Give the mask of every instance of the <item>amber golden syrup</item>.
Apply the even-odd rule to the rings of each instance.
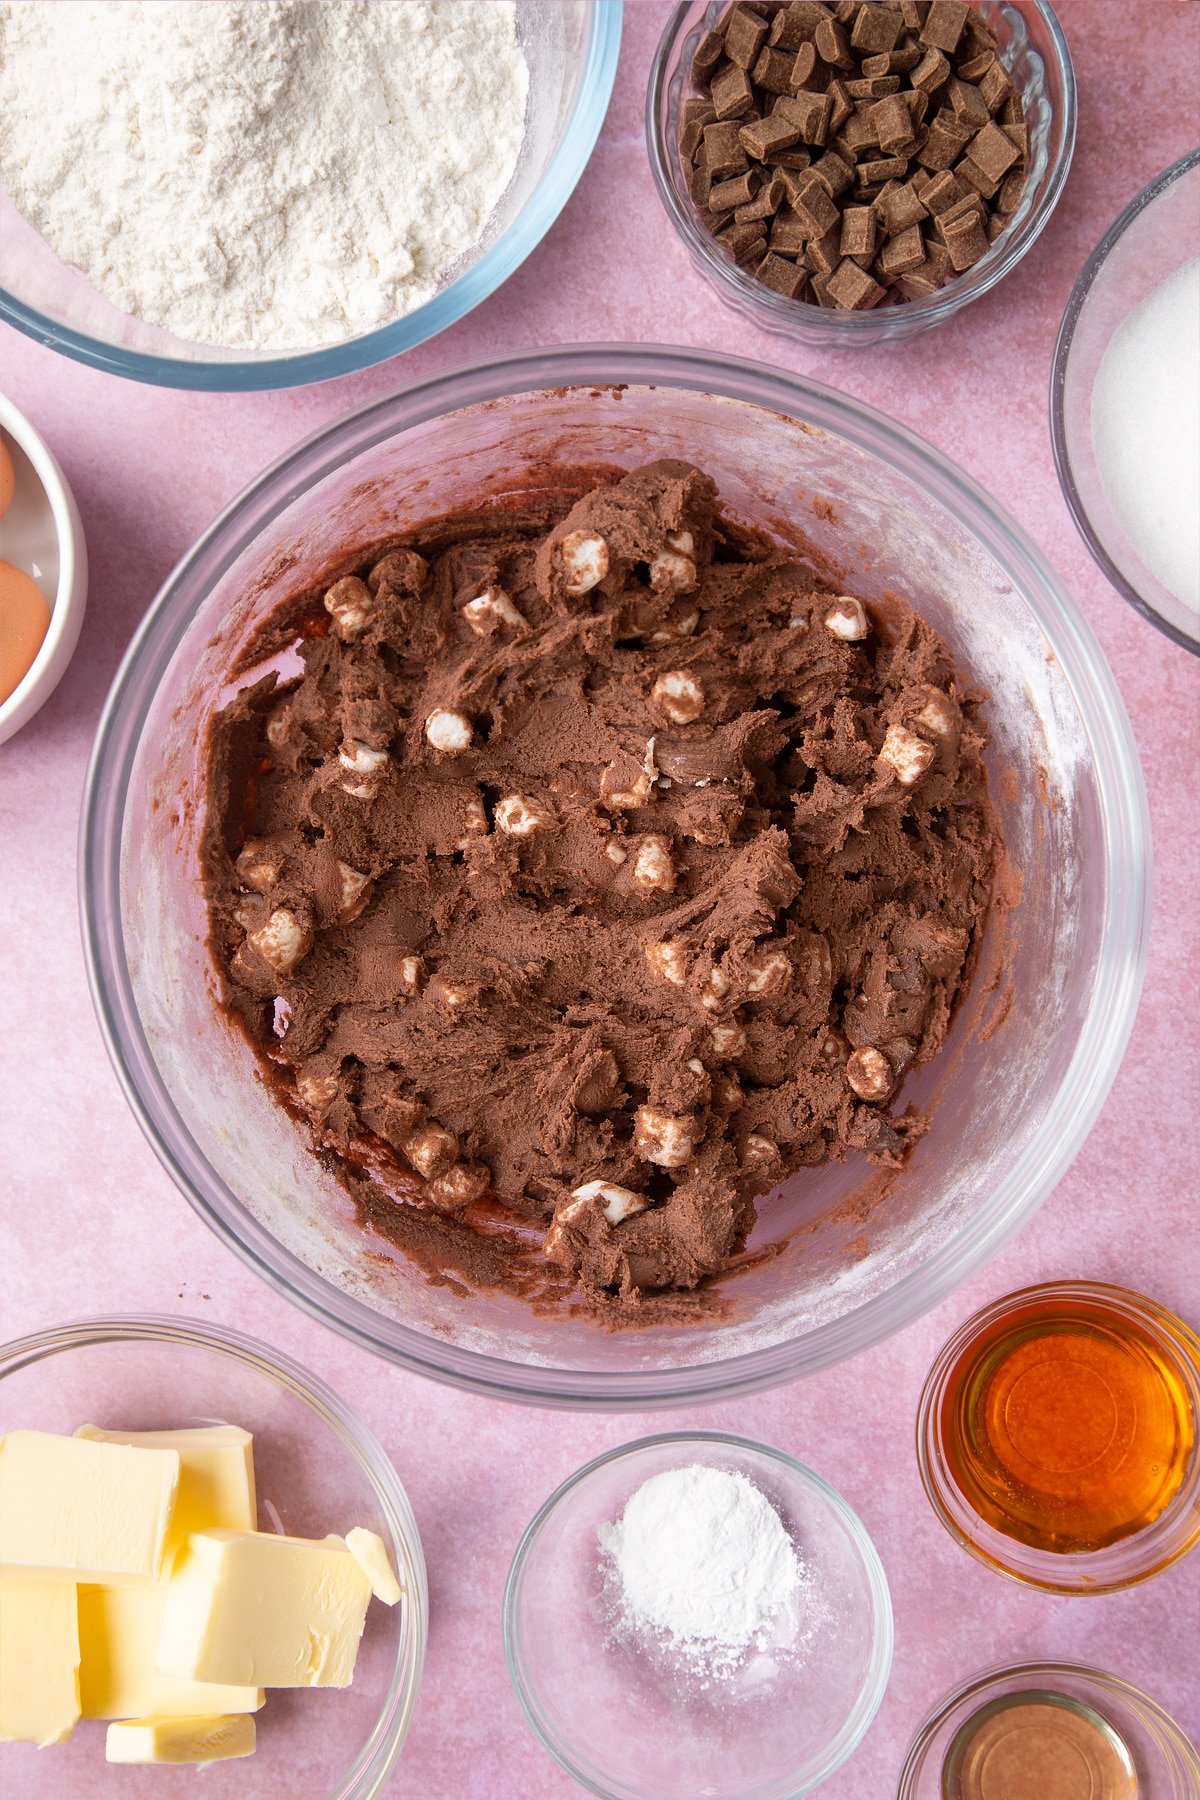
[[[1196,1424],[1182,1369],[1151,1328],[1100,1301],[1053,1296],[1016,1306],[967,1344],[947,1376],[941,1404],[942,1441],[949,1471],[967,1501],[983,1520],[1005,1535],[1043,1551],[1068,1553],[1098,1550],[1142,1530],[1160,1516],[1182,1484],[1192,1455]]]

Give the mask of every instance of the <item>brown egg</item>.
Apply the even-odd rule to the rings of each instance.
[[[0,702],[7,700],[16,690],[30,669],[46,636],[50,620],[50,607],[38,586],[28,574],[10,563],[0,560]],[[0,469],[0,501],[3,501],[3,477]]]

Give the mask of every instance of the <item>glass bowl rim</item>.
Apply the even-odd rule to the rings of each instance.
[[[1133,1023],[1147,954],[1151,879],[1148,807],[1135,742],[1118,688],[1084,616],[1031,538],[970,477],[917,435],[864,402],[797,373],[713,352],[654,345],[588,344],[518,352],[425,379],[327,424],[289,451],[230,502],[169,575],[132,638],[103,708],[85,784],[80,826],[79,891],[85,962],[100,1029],[124,1093],[159,1160],[196,1211],[270,1286],[362,1347],[420,1373],[475,1391],[534,1404],[641,1411],[754,1391],[830,1364],[873,1344],[935,1305],[996,1250],[1051,1191],[1089,1131],[1114,1079]],[[1109,906],[1091,1006],[1061,1085],[1035,1141],[1000,1175],[986,1203],[951,1238],[882,1292],[809,1333],[735,1356],[663,1369],[607,1372],[516,1362],[452,1345],[397,1322],[343,1293],[278,1243],[215,1175],[184,1129],[141,1034],[120,932],[120,839],[130,772],[156,683],[184,636],[189,620],[176,618],[178,589],[202,569],[207,586],[220,577],[269,521],[259,508],[271,496],[271,517],[338,467],[350,443],[356,454],[403,430],[474,405],[522,394],[604,386],[680,387],[801,420],[864,450],[951,513],[1006,572],[1049,643],[1085,725],[1105,829]],[[177,1140],[167,1145],[155,1109],[166,1114]]]
[[[534,1687],[526,1680],[516,1646],[515,1620],[521,1582],[534,1544],[541,1531],[568,1496],[608,1466],[665,1446],[719,1446],[775,1461],[828,1504],[846,1527],[867,1577],[874,1628],[868,1669],[853,1710],[834,1741],[840,1752],[813,1779],[790,1791],[785,1800],[799,1800],[844,1765],[862,1742],[885,1696],[894,1650],[894,1615],[886,1572],[877,1547],[858,1514],[838,1489],[808,1466],[778,1447],[731,1432],[683,1430],[655,1434],[623,1443],[592,1458],[560,1483],[541,1505],[523,1532],[508,1571],[502,1604],[504,1648],[509,1677],[525,1719],[537,1740],[576,1781],[603,1800],[608,1800],[608,1790],[595,1785],[553,1742],[532,1702]]]
[[[411,1724],[421,1680],[426,1643],[428,1603],[424,1556],[410,1501],[390,1458],[374,1434],[323,1380],[286,1353],[234,1328],[181,1316],[157,1314],[92,1315],[0,1342],[0,1389],[5,1378],[52,1356],[108,1343],[157,1343],[191,1349],[237,1362],[294,1395],[330,1429],[359,1464],[375,1494],[394,1541],[401,1547],[408,1566],[402,1573],[409,1606],[409,1633],[401,1633],[387,1690],[371,1733],[328,1800],[369,1800],[378,1793],[397,1762]]]
[[[1200,147],[1193,148],[1154,177],[1120,212],[1089,255],[1073,285],[1059,327],[1052,362],[1049,387],[1050,432],[1053,455],[1061,492],[1084,544],[1111,586],[1138,612],[1170,640],[1193,654],[1200,655],[1200,623],[1194,638],[1164,616],[1131,583],[1113,561],[1094,528],[1077,487],[1068,448],[1065,415],[1066,375],[1075,332],[1096,280],[1128,228],[1179,179],[1200,166]]]
[[[1005,1565],[964,1532],[950,1501],[959,1498],[966,1509],[970,1505],[943,1465],[940,1408],[947,1380],[960,1354],[987,1328],[1028,1300],[1073,1300],[1132,1316],[1170,1345],[1189,1391],[1195,1433],[1191,1463],[1193,1480],[1200,1471],[1200,1340],[1185,1320],[1155,1298],[1114,1283],[1077,1279],[1035,1283],[1000,1296],[976,1310],[942,1343],[925,1378],[918,1403],[915,1427],[916,1459],[923,1487],[933,1513],[952,1539],[989,1570],[1021,1586],[1066,1597],[1120,1593],[1160,1574],[1200,1544],[1200,1515],[1189,1534],[1142,1570],[1089,1577],[1077,1556],[1068,1558],[1011,1540],[989,1526],[987,1544],[998,1538],[1013,1545],[1013,1554],[1027,1558],[1029,1567],[1019,1569]],[[1138,1542],[1147,1543],[1164,1520],[1169,1527],[1177,1500],[1187,1495],[1182,1487],[1151,1525],[1106,1549],[1132,1549]]]
[[[1078,96],[1073,61],[1065,34],[1049,0],[1024,0],[1018,11],[1032,10],[1042,19],[1053,47],[1055,67],[1061,83],[1062,140],[1057,154],[1049,165],[1045,190],[1019,229],[992,259],[991,250],[977,267],[987,271],[974,283],[972,271],[923,299],[908,300],[898,307],[857,312],[799,303],[770,291],[715,248],[712,237],[698,227],[676,190],[661,127],[668,60],[685,26],[694,0],[677,0],[656,47],[648,81],[645,117],[647,151],[658,196],[679,237],[727,303],[759,314],[765,328],[790,336],[811,328],[813,338],[822,334],[843,348],[887,343],[879,322],[896,318],[897,343],[902,323],[907,337],[946,321],[972,302],[990,293],[1036,243],[1059,202],[1072,164],[1078,128]]]
[[[1194,1772],[1200,1780],[1200,1757],[1177,1721],[1155,1700],[1132,1682],[1092,1665],[1060,1660],[993,1664],[948,1692],[928,1711],[913,1736],[901,1771],[897,1800],[917,1800],[913,1782],[921,1772],[921,1761],[938,1731],[958,1704],[975,1694],[983,1704],[989,1689],[1010,1678],[1035,1680],[1063,1676],[1091,1682],[1125,1700],[1133,1712],[1147,1716],[1163,1733],[1176,1751],[1191,1760]]]
[[[0,284],[0,320],[70,359],[111,374],[155,386],[206,392],[261,392],[314,384],[373,367],[420,345],[456,323],[493,294],[537,248],[571,197],[590,159],[608,111],[617,70],[622,33],[624,0],[585,0],[587,24],[580,56],[577,91],[557,146],[530,197],[499,238],[449,284],[422,305],[383,326],[341,342],[304,351],[270,354],[248,361],[190,359],[127,349],[58,323]]]

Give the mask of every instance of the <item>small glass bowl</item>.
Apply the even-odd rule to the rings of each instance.
[[[212,391],[274,390],[323,381],[378,364],[420,344],[455,323],[498,289],[539,244],[572,194],[588,162],[606,114],[615,78],[622,28],[622,0],[517,0],[517,37],[529,65],[530,83],[524,138],[514,174],[481,239],[449,273],[435,297],[384,326],[348,340],[301,352],[228,350],[187,342],[120,310],[97,291],[81,272],[63,263],[22,215],[0,185],[0,236],[5,248],[0,317],[37,341],[89,366],[154,385]]]
[[[919,1403],[916,1432],[918,1462],[925,1491],[941,1523],[971,1554],[996,1571],[1026,1585],[1059,1594],[1100,1594],[1126,1589],[1164,1570],[1200,1542],[1200,1341],[1183,1321],[1151,1299],[1113,1285],[1085,1282],[1040,1284],[1005,1296],[974,1315],[944,1344],[929,1373]],[[1045,1301],[1069,1310],[1073,1304],[1086,1308],[1087,1317],[1135,1323],[1172,1365],[1188,1394],[1197,1435],[1181,1485],[1166,1507],[1149,1525],[1110,1545],[1086,1552],[1052,1552],[1033,1547],[1005,1534],[984,1520],[964,1495],[951,1470],[943,1424],[943,1402],[950,1377],[963,1352],[1003,1319],[1035,1302]]]
[[[1013,1695],[1032,1702],[1069,1703],[1078,1711],[1095,1715],[1118,1737],[1137,1773],[1138,1791],[1150,1800],[1194,1800],[1200,1789],[1200,1758],[1180,1726],[1151,1698],[1116,1676],[1079,1664],[1031,1663],[994,1667],[980,1674],[941,1701],[919,1729],[909,1751],[900,1780],[897,1800],[956,1800],[943,1775],[958,1735],[978,1712]]]
[[[1031,135],[1028,182],[1013,221],[980,262],[929,297],[857,313],[790,299],[770,290],[725,255],[703,223],[690,196],[678,144],[678,111],[689,90],[688,72],[696,44],[725,11],[726,0],[683,0],[670,15],[652,63],[647,96],[646,136],[653,175],[666,211],[697,267],[727,305],[755,326],[817,350],[870,347],[906,341],[957,315],[966,305],[990,292],[1030,249],[1047,223],[1063,190],[1074,150],[1077,118],[1076,84],[1070,52],[1055,13],[1046,0],[1026,0],[1019,6],[1000,0],[983,0],[977,10],[997,35],[1001,56],[1022,98]]]
[[[1113,587],[1172,641],[1200,655],[1200,615],[1175,596],[1141,560],[1114,514],[1102,483],[1093,443],[1091,409],[1096,377],[1110,341],[1131,312],[1178,268],[1200,252],[1200,151],[1197,147],[1155,178],[1118,216],[1086,262],[1071,293],[1059,331],[1051,375],[1050,418],[1053,453],[1063,495],[1089,551]]]
[[[428,1611],[424,1560],[409,1500],[381,1446],[334,1394],[301,1367],[251,1338],[186,1319],[114,1317],[83,1321],[15,1340],[0,1347],[0,1431],[22,1428],[68,1433],[84,1423],[131,1430],[177,1428],[226,1421],[252,1432],[260,1529],[313,1537],[362,1525],[379,1533],[387,1547],[404,1593],[395,1608],[372,1603],[349,1690],[272,1690],[256,1717],[257,1749],[251,1758],[207,1765],[202,1785],[207,1800],[369,1800],[381,1791],[400,1751],[412,1717],[424,1656]],[[67,1744],[40,1751],[32,1744],[5,1744],[6,1777],[26,1800],[59,1800],[68,1792],[105,1800],[130,1792],[127,1770],[106,1764],[104,1725],[81,1720]],[[155,1800],[184,1800],[195,1793],[196,1770],[186,1766],[155,1769]]]
[[[883,1697],[891,1663],[893,1631],[890,1597],[881,1561],[862,1524],[841,1496],[812,1471],[777,1449],[721,1433],[669,1433],[621,1446],[584,1466],[550,1497],[527,1528],[513,1560],[504,1600],[504,1637],[510,1677],[529,1724],[546,1749],[586,1790],[610,1800],[793,1800],[813,1789],[846,1761],[861,1741]],[[813,1621],[794,1663],[776,1663],[768,1652],[752,1653],[735,1698],[683,1691],[629,1646],[609,1640],[612,1604],[597,1529],[618,1520],[632,1494],[653,1475],[698,1463],[745,1475],[776,1507],[812,1576],[804,1618]]]

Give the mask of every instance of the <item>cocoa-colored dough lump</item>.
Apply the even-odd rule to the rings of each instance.
[[[359,1172],[388,1155],[405,1178],[390,1203],[450,1235],[507,1218],[556,1278],[610,1311],[698,1287],[742,1251],[760,1198],[791,1173],[852,1151],[896,1163],[926,1121],[891,1104],[907,1070],[936,1055],[973,963],[999,850],[987,797],[978,706],[935,632],[900,603],[876,612],[821,585],[805,558],[722,516],[711,479],[674,460],[652,464],[570,500],[441,522],[287,607],[263,649],[297,646],[303,673],[249,685],[212,724],[205,860],[213,941],[225,998],[311,1125],[317,1147]]]

